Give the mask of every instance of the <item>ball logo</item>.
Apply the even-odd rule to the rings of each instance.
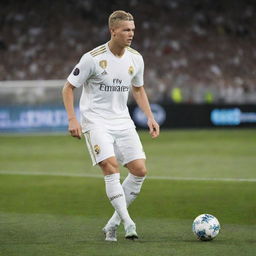
[[[100,153],[100,149],[99,145],[95,144],[97,145],[94,145],[94,150],[97,155]]]
[[[73,70],[73,75],[75,76],[79,75],[80,71],[79,68],[75,68],[74,72]]]

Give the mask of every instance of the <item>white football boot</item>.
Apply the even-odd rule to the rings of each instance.
[[[105,235],[105,241],[117,242],[115,241],[117,241],[117,233],[116,231],[118,226],[108,226],[106,225],[102,230]]]
[[[125,230],[126,233],[125,236],[126,239],[133,240],[138,239],[138,236],[136,230],[136,226],[134,225],[130,225],[126,227]]]

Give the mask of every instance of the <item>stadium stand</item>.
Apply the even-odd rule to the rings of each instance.
[[[142,1],[134,0],[126,1],[60,0],[56,1],[44,0],[35,1],[31,0],[20,1],[8,0],[1,0],[0,5],[0,80],[32,80],[65,79],[83,53],[105,42],[108,37],[107,19],[112,10],[121,9],[129,11],[134,15],[136,23],[136,35],[132,46],[139,51],[144,57],[146,65],[145,74],[145,83],[151,102],[167,101],[175,102],[172,96],[173,90],[180,89],[181,102],[192,103],[256,103],[256,97],[256,32],[255,28],[256,20],[256,5],[254,0],[235,1],[205,0],[172,0],[160,1],[154,0]]]

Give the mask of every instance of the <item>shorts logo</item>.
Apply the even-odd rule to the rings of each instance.
[[[78,68],[75,68],[74,72],[73,70],[73,75],[75,76],[79,75],[80,71]]]
[[[100,149],[99,145],[95,144],[97,145],[94,145],[94,150],[97,155],[100,153]]]
[[[107,65],[107,61],[105,60],[101,60],[99,63],[99,64],[102,69],[106,69]]]
[[[133,75],[134,71],[134,67],[132,66],[130,66],[128,70],[128,73],[131,75]]]

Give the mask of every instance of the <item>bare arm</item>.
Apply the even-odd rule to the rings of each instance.
[[[67,113],[69,124],[69,125],[68,129],[71,135],[71,136],[81,139],[82,131],[81,127],[76,117],[74,107],[74,95],[73,91],[75,88],[73,85],[68,82],[64,85],[62,92],[63,100],[65,108]]]
[[[145,91],[144,87],[137,87],[133,86],[132,89],[133,96],[136,102],[140,108],[145,114],[148,119],[148,124],[147,122],[150,131],[150,135],[154,138],[158,137],[160,132],[158,123],[155,120],[149,104],[148,98]]]

